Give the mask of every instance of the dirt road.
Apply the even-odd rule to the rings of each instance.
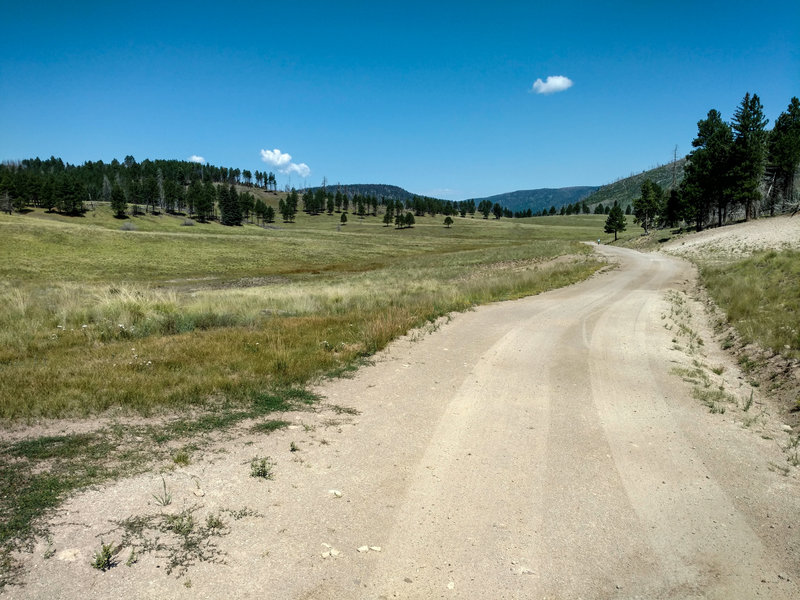
[[[690,396],[690,387],[670,370],[693,359],[673,348],[665,291],[684,285],[693,275],[688,263],[666,256],[601,246],[598,250],[620,266],[573,287],[522,300],[492,305],[459,316],[435,333],[399,343],[353,378],[328,383],[322,389],[329,402],[361,411],[352,423],[331,421],[331,414],[302,416],[296,427],[265,437],[229,441],[225,451],[167,476],[177,505],[193,503],[192,489],[203,487],[203,510],[242,504],[264,515],[232,523],[230,535],[220,539],[226,565],[199,563],[179,579],[164,575],[155,556],[100,574],[86,564],[109,520],[148,510],[147,501],[161,483],[155,474],[117,483],[108,490],[84,494],[66,506],[68,516],[54,531],[54,547],[75,549],[66,559],[35,560],[26,587],[10,589],[11,597],[254,598],[800,598],[800,498],[797,473],[769,467],[787,464],[778,442],[744,429],[734,416],[714,414]],[[248,476],[247,461],[256,453],[276,458],[276,480],[262,483]]]

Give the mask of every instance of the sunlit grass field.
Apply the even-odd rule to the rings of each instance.
[[[590,215],[517,220],[456,217],[452,228],[443,227],[443,217],[418,217],[414,228],[402,230],[382,226],[381,218],[349,216],[348,224],[339,226],[339,214],[310,216],[298,212],[297,223],[228,228],[215,223],[186,225],[186,218],[166,215],[145,215],[121,221],[100,205],[82,217],[64,217],[37,211],[0,218],[0,419],[95,415],[110,409],[144,414],[219,401],[236,402],[274,386],[302,385],[321,375],[333,374],[384,347],[393,338],[442,315],[491,301],[521,297],[582,280],[601,266],[580,241],[609,237],[602,233],[605,217]],[[554,262],[550,260],[566,253],[575,260]]]
[[[757,253],[751,257],[722,264],[701,264],[700,272],[704,284],[715,301],[725,312],[728,320],[736,329],[746,343],[756,342],[762,347],[789,358],[800,359],[800,252],[789,250],[780,252],[772,250]]]

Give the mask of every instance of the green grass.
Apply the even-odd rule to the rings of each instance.
[[[122,232],[106,208],[73,220],[36,213],[0,217],[3,250],[8,258],[0,267],[0,387],[0,419],[95,415],[113,407],[142,414],[202,404],[221,397],[234,402],[272,386],[301,385],[322,374],[337,372],[385,346],[393,338],[442,315],[484,303],[538,293],[585,278],[600,266],[577,240],[596,238],[604,218],[594,215],[517,220],[458,219],[451,229],[443,228],[440,217],[420,217],[415,228],[399,231],[381,225],[380,217],[354,218],[338,232],[335,215],[299,216],[296,224],[279,224],[280,230],[248,226],[229,229],[216,224],[181,227],[182,218],[167,215],[136,217],[137,231]],[[550,264],[550,260],[565,253],[577,257],[573,262]]]
[[[728,320],[736,329],[746,343],[754,342],[788,358],[800,358],[800,256],[800,251],[765,251],[745,259],[721,265],[702,265],[700,270],[703,282],[713,299],[725,312]]]

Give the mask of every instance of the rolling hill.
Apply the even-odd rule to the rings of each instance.
[[[616,200],[624,210],[634,199],[640,197],[642,183],[647,179],[653,181],[667,191],[673,183],[673,162],[625,178],[621,178],[614,182],[601,187],[585,198],[588,205],[593,207],[600,203],[604,205],[613,204]],[[674,164],[674,178],[675,186],[679,184],[683,178],[686,158],[677,160]]]
[[[338,188],[342,193],[346,193],[351,196],[357,195],[366,196],[382,197],[387,199],[404,201],[413,199],[415,197],[424,197],[420,194],[415,194],[395,185],[379,184],[330,184],[325,187],[330,192],[335,193]],[[309,188],[316,192],[317,187]]]
[[[574,203],[583,199],[600,188],[594,186],[578,186],[562,188],[546,188],[527,190],[520,190],[488,197],[475,199],[476,205],[485,199],[493,203],[497,203],[513,212],[520,212],[529,209],[536,213],[554,206],[558,209],[562,206]]]

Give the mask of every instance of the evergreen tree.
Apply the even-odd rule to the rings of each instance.
[[[274,209],[271,205],[267,205],[264,211],[264,216],[263,218],[266,223],[270,223],[274,222],[275,217],[275,213]]]
[[[745,207],[745,220],[757,216],[758,208],[761,198],[760,186],[764,175],[766,163],[766,142],[767,136],[765,128],[769,120],[764,117],[762,105],[758,96],[747,93],[734,114],[731,127],[735,135],[733,146],[733,170],[735,199]]]
[[[391,205],[387,205],[383,220],[384,225],[387,227],[391,224],[394,218],[394,207],[393,202]]]
[[[667,200],[662,221],[665,227],[676,227],[682,219],[683,210],[682,208],[680,195],[677,189],[672,189]]]
[[[344,212],[342,212],[340,217],[340,221],[341,225],[345,225],[347,222],[347,214]]]
[[[123,218],[127,209],[127,204],[124,192],[119,185],[114,185],[110,192],[110,206],[112,210],[117,218]]]
[[[614,233],[615,237],[614,240],[617,241],[617,233],[620,232],[625,231],[626,227],[626,219],[618,203],[616,201],[611,209],[606,220],[604,229],[605,233]]]
[[[187,194],[187,201],[189,205],[190,214],[193,214],[202,222],[206,221],[212,212],[213,206],[212,202],[203,185],[200,179],[194,179],[190,185]]]
[[[687,203],[684,218],[688,221],[694,221],[698,231],[702,229],[712,208],[717,208],[719,225],[725,220],[728,207],[733,197],[733,183],[731,179],[731,149],[733,142],[733,135],[730,127],[723,121],[719,112],[713,109],[708,112],[707,118],[698,122],[698,134],[691,144],[695,149],[689,154],[684,179],[681,183],[681,194]]]
[[[783,192],[784,203],[794,203],[794,186],[795,174],[800,164],[800,100],[796,97],[792,97],[786,112],[780,114],[769,137],[769,162],[775,171],[776,187]],[[774,203],[769,206],[774,212]]]
[[[412,228],[415,223],[415,217],[413,213],[414,212],[407,212],[404,219],[404,223],[405,227]]]
[[[444,224],[448,229],[452,226],[453,222],[453,220],[449,215],[447,216],[446,216],[444,220]]]
[[[659,185],[647,178],[641,185],[641,196],[633,201],[633,211],[635,218],[635,222],[640,223],[646,234],[649,229],[656,221],[658,217],[663,211],[663,190]]]

